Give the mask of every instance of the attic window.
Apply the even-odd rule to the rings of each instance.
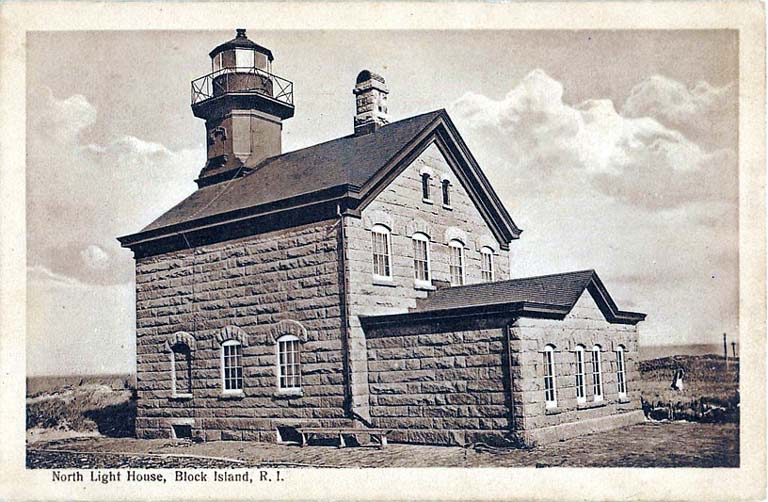
[[[451,184],[449,180],[445,179],[442,182],[442,202],[443,206],[447,207],[451,207]]]
[[[423,201],[427,202],[431,202],[430,185],[430,181],[431,177],[429,173],[424,173],[421,175],[422,181],[422,195]]]

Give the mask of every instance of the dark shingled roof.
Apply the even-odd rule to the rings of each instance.
[[[142,230],[144,232],[240,209],[266,204],[301,195],[343,185],[362,186],[420,132],[445,111],[441,109],[388,124],[371,133],[359,136],[351,135],[267,159],[254,168],[253,172],[231,181],[203,187],[199,189]]]
[[[475,306],[508,303],[525,302],[557,306],[571,309],[589,284],[595,274],[592,270],[565,273],[452,287],[437,290],[426,299],[421,301],[414,312],[419,312]]]

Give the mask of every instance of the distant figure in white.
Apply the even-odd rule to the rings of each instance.
[[[683,380],[684,372],[682,368],[678,368],[675,373],[671,386],[672,389],[680,391],[683,390]]]

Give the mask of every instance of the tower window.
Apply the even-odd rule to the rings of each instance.
[[[429,246],[429,239],[424,233],[415,233],[413,237],[414,268],[415,278],[416,282],[428,283],[430,279]]]
[[[449,264],[450,282],[452,286],[464,285],[464,253],[463,244],[457,240],[453,240],[449,242]]]
[[[446,179],[442,181],[442,202],[443,206],[450,207],[451,205],[451,184],[449,180]]]
[[[592,368],[594,401],[598,402],[603,400],[603,384],[602,379],[601,356],[601,348],[599,345],[595,345],[592,350]]]
[[[301,387],[300,350],[300,339],[294,335],[284,335],[277,340],[278,364],[278,387],[280,391],[299,391]]]
[[[615,351],[616,355],[616,360],[617,388],[618,394],[620,398],[626,398],[627,393],[626,384],[625,357],[624,359],[624,346],[619,345]]]
[[[555,362],[554,347],[551,345],[546,345],[544,352],[544,365],[545,373],[544,377],[545,397],[545,403],[547,408],[556,408],[557,406],[556,386],[555,377]]]
[[[422,196],[424,201],[431,201],[430,186],[430,181],[431,177],[429,173],[424,173],[421,175],[422,183]]]
[[[494,280],[493,261],[493,250],[489,247],[485,247],[481,248],[481,276],[482,280],[486,282],[490,282]]]
[[[221,350],[222,386],[223,393],[237,394],[242,392],[243,386],[242,344],[236,340],[228,340],[222,343]]]
[[[390,230],[382,225],[376,225],[372,228],[373,272],[374,278],[390,280],[392,279],[390,244]]]
[[[584,351],[584,347],[580,345],[577,346],[575,351],[576,367],[576,391],[577,403],[584,403],[586,400],[585,366]]]

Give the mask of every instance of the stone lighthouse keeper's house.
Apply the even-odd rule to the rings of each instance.
[[[521,234],[444,109],[389,123],[386,84],[381,76],[362,70],[354,87],[357,108],[353,134],[286,154],[281,149],[282,122],[294,115],[292,83],[271,73],[272,53],[238,30],[237,37],[211,51],[212,73],[192,82],[192,111],[206,123],[207,161],[197,179],[198,190],[140,231],[119,239],[136,256],[138,412],[136,427],[139,437],[193,436],[204,439],[285,440],[296,427],[365,427],[390,429],[390,441],[462,445],[489,436],[504,436],[529,445],[642,422],[636,368],[638,348],[637,325],[646,315],[620,310],[593,269],[513,280],[508,253]]]

